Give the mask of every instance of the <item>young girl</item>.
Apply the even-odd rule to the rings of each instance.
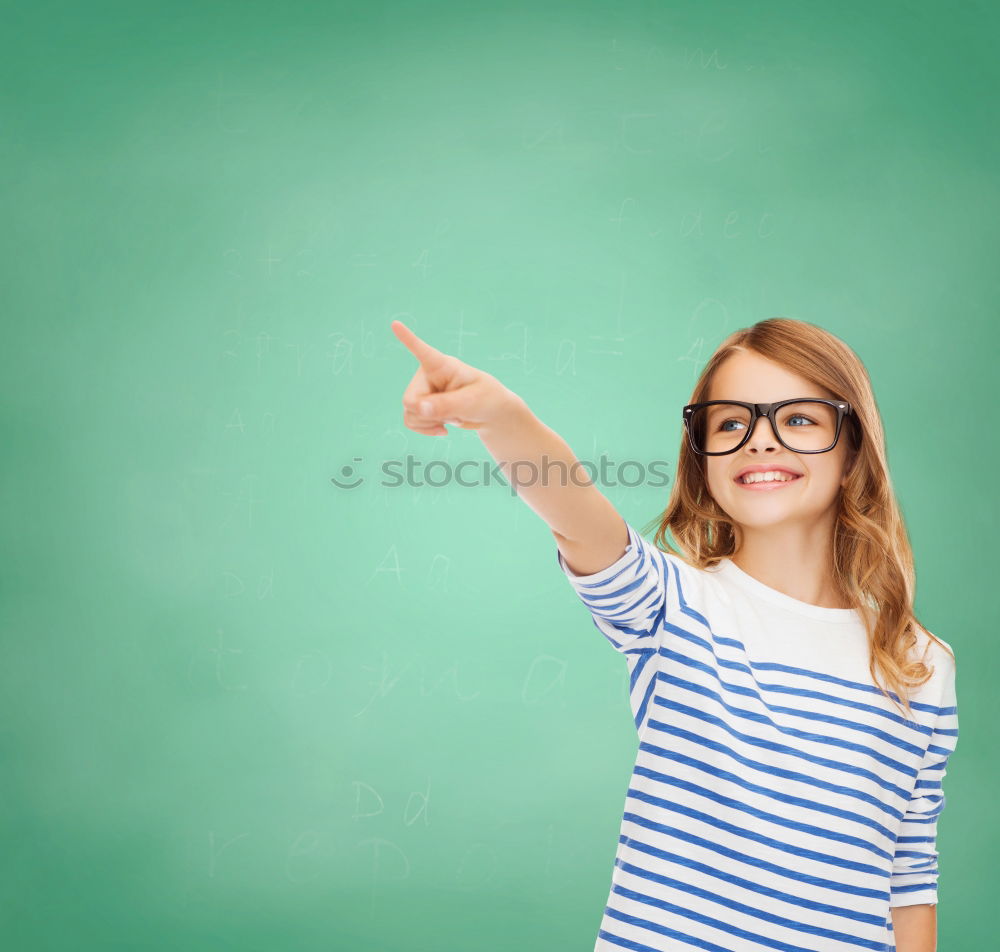
[[[936,940],[937,822],[945,804],[941,781],[958,736],[954,653],[915,619],[913,559],[902,516],[892,490],[878,408],[862,361],[839,338],[807,322],[774,318],[731,334],[707,363],[685,408],[677,478],[652,544],[618,514],[564,442],[494,377],[435,349],[397,320],[392,329],[420,364],[403,397],[405,424],[417,433],[446,434],[445,422],[476,432],[522,498],[555,534],[557,561],[603,635],[626,659],[639,748],[627,793],[610,892],[594,949],[825,952],[880,950],[934,952]],[[665,549],[669,529],[680,551]]]

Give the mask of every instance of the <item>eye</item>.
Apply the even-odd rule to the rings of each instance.
[[[788,418],[787,422],[785,423],[789,423],[794,420],[799,419],[804,420],[809,423],[816,423],[808,417],[801,413],[797,413]]]

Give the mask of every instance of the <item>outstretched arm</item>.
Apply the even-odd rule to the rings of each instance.
[[[611,565],[622,556],[629,541],[625,523],[612,504],[591,481],[588,473],[562,438],[537,418],[519,397],[508,412],[479,429],[480,438],[522,500],[545,521],[555,536],[558,548],[572,571],[579,575],[591,575]]]

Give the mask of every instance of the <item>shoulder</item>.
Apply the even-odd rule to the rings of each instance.
[[[678,612],[687,619],[693,611],[697,618],[713,613],[717,609],[719,601],[727,602],[725,593],[718,587],[714,572],[692,563],[682,554],[666,548],[662,548],[654,541],[641,536],[633,526],[629,525],[630,549],[634,551],[633,545],[643,552],[647,563],[654,567],[663,582],[667,614]]]
[[[954,669],[955,663],[954,650],[951,645],[937,634],[931,632],[914,620],[913,625],[916,638],[915,654],[926,663],[933,664],[941,662],[948,668]]]
[[[661,548],[655,541],[645,538],[631,523],[626,523],[629,536],[629,544],[626,551],[633,552],[637,550],[642,553],[655,564],[674,575],[680,582],[695,578],[702,570],[687,561],[683,555],[666,548]]]
[[[917,639],[915,655],[932,669],[931,677],[921,689],[921,693],[941,699],[944,704],[954,703],[957,663],[954,650],[950,644],[938,635],[929,631],[914,620],[914,629]]]

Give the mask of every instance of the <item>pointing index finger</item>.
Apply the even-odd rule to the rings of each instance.
[[[423,365],[431,365],[438,362],[445,355],[420,338],[401,321],[395,320],[390,324],[397,337]]]

